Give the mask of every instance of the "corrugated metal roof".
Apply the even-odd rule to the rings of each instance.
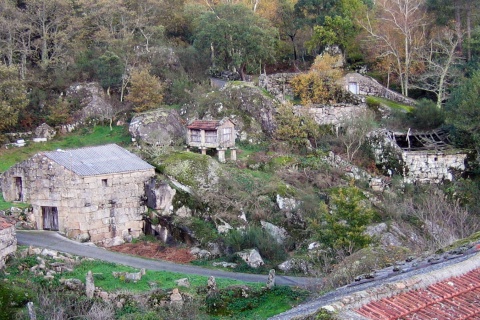
[[[105,174],[147,170],[155,168],[137,156],[123,148],[115,144],[102,145],[104,146],[87,147],[78,149],[60,150],[49,152],[44,152],[45,156],[68,169],[81,176],[88,176]]]
[[[217,120],[196,120],[191,123],[191,124],[186,127],[190,129],[207,130],[213,130],[217,129],[220,124],[221,121]]]

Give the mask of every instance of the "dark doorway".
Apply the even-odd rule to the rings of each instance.
[[[50,230],[57,231],[59,230],[58,225],[58,212],[57,207],[43,207],[42,205],[43,228],[45,230]]]
[[[15,201],[22,201],[23,188],[22,179],[21,177],[15,177]]]

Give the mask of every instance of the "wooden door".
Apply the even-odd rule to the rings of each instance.
[[[43,227],[44,230],[50,230],[57,231],[59,230],[58,225],[58,212],[57,207],[42,207]]]

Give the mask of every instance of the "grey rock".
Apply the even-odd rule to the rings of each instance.
[[[265,264],[264,263],[264,262],[258,251],[255,249],[248,249],[236,253],[240,258],[246,262],[249,266],[253,268],[257,268]]]
[[[94,295],[95,287],[93,275],[91,271],[88,271],[86,278],[85,291],[87,298],[92,299]]]
[[[266,288],[268,289],[272,289],[275,285],[275,270],[273,269],[272,268],[269,272],[268,278],[266,284]]]

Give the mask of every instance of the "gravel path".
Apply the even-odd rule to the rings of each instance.
[[[21,230],[17,230],[17,236],[18,244],[23,245],[29,245],[46,248],[77,255],[125,265],[137,268],[142,268],[159,271],[167,271],[205,276],[212,276],[220,278],[226,278],[249,282],[266,282],[268,275],[263,275],[239,273],[218,270],[214,270],[190,265],[177,264],[165,261],[147,259],[109,251],[91,244],[81,243],[65,238],[56,232],[39,230],[31,230],[27,231]],[[312,285],[317,280],[313,278],[282,276],[276,275],[276,284],[283,285],[305,287]]]

